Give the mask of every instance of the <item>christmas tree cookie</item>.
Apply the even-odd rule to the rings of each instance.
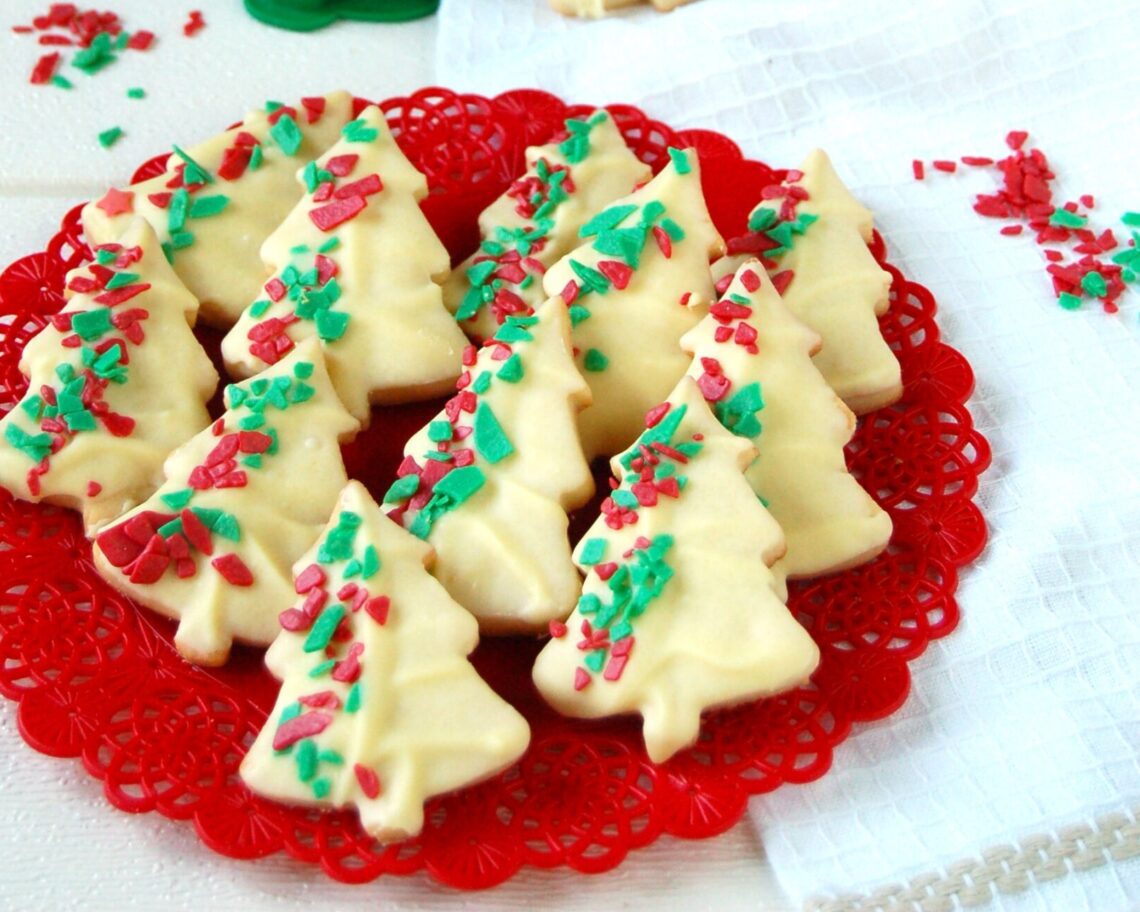
[[[851,196],[823,150],[815,150],[783,183],[767,187],[749,219],[749,234],[732,242],[729,253],[760,256],[789,310],[822,338],[822,346],[814,361],[831,387],[856,414],[863,414],[896,401],[902,393],[900,365],[881,334],[877,318],[888,310],[891,275],[880,267],[867,247],[873,235],[872,213]],[[730,257],[715,267],[718,278],[735,272],[743,258]]]
[[[650,3],[657,11],[670,11],[693,0],[550,0],[550,4],[553,9],[562,14],[572,16],[599,18],[613,11],[645,2]]]
[[[787,540],[787,553],[772,569],[791,577],[810,577],[851,567],[873,558],[886,546],[891,534],[891,520],[847,470],[843,448],[854,432],[855,417],[828,385],[810,358],[819,348],[819,336],[793,316],[781,300],[759,261],[752,259],[740,266],[722,298],[710,308],[710,314],[681,340],[681,347],[695,356],[689,372],[722,424],[756,446],[760,452],[745,476],[781,527]]]
[[[208,428],[174,451],[164,463],[165,482],[150,498],[106,528],[95,539],[94,555],[97,568],[114,586],[146,606],[180,621],[174,644],[186,659],[204,665],[224,664],[234,638],[253,644],[267,645],[277,633],[277,614],[292,598],[290,567],[318,536],[346,479],[338,442],[351,437],[359,426],[337,399],[316,341],[309,340],[259,378],[226,388],[227,411]]]
[[[505,193],[480,214],[479,223],[483,240],[478,250],[453,272],[444,286],[445,302],[469,334],[480,339],[491,336],[507,315],[528,315],[546,299],[542,281],[545,270],[580,244],[578,232],[591,216],[650,177],[652,171],[630,151],[609,113],[599,110],[586,119],[567,119],[565,136],[547,145],[526,149],[527,171],[513,182]]]
[[[569,346],[569,318],[563,303],[555,297],[529,317],[510,316],[480,351],[467,349],[457,392],[441,413],[408,442],[397,479],[384,498],[392,518],[436,549],[435,574],[452,596],[478,618],[481,628],[488,633],[539,632],[553,619],[567,616],[578,596],[581,582],[570,558],[567,510],[581,505],[592,495],[593,483],[577,437],[576,415],[589,401],[589,390],[575,368]]]
[[[153,232],[143,219],[135,219],[118,241],[95,248],[95,262],[67,275],[68,303],[24,349],[19,367],[29,381],[27,393],[0,423],[0,483],[23,499],[49,502],[79,509],[90,532],[147,497],[162,481],[162,461],[177,446],[210,423],[205,404],[216,388],[218,375],[189,328],[197,316],[198,302],[168,266]]]
[[[275,707],[242,764],[241,777],[254,792],[286,802],[331,807],[357,806],[363,827],[381,841],[401,840],[421,831],[424,800],[493,775],[517,759],[528,745],[529,729],[523,717],[489,688],[466,658],[478,642],[477,624],[424,568],[432,561],[432,548],[387,519],[360,484],[352,481],[343,491],[321,539],[296,565],[295,602],[280,615],[282,631],[265,656],[271,671],[283,681]]]
[[[297,107],[271,102],[249,114],[240,124],[196,146],[174,149],[162,174],[121,189],[113,189],[83,208],[83,227],[89,242],[97,244],[115,240],[133,215],[143,216],[156,231],[177,274],[201,302],[201,319],[214,326],[229,327],[257,294],[264,274],[258,252],[261,244],[289,212],[300,196],[294,174],[308,161],[318,156],[338,139],[342,127],[352,119],[353,99],[347,92],[335,92],[323,97],[304,98]]]
[[[602,514],[575,549],[575,560],[587,575],[578,605],[566,624],[551,624],[552,638],[537,657],[532,676],[540,692],[558,711],[574,717],[595,718],[637,711],[642,714],[648,756],[660,763],[697,739],[701,710],[779,693],[805,681],[818,663],[818,647],[786,609],[771,565],[784,554],[784,539],[778,525],[755,496],[742,473],[756,454],[750,442],[723,429],[692,380],[685,378],[667,401],[650,411],[638,441],[612,462],[619,484],[602,504]]]
[[[628,445],[637,435],[646,411],[666,397],[690,364],[677,341],[701,319],[715,295],[709,264],[710,258],[723,253],[723,242],[709,216],[702,193],[698,161],[695,152],[670,149],[671,163],[646,185],[597,214],[579,232],[586,242],[549,269],[544,279],[546,293],[561,296],[570,309],[577,362],[593,392],[593,405],[582,413],[580,423],[583,447],[588,457],[613,454]]]
[[[447,393],[459,373],[460,354],[467,340],[442,305],[440,286],[433,280],[448,272],[449,256],[419,208],[418,201],[427,194],[426,179],[403,157],[379,109],[373,105],[345,127],[341,140],[299,174],[306,194],[262,246],[261,254],[273,275],[225,338],[222,349],[229,372],[242,378],[255,374],[284,357],[301,339],[319,339],[337,393],[354,417],[367,422],[370,404],[403,402]]]

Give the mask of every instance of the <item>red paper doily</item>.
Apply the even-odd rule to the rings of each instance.
[[[325,813],[284,807],[252,796],[237,777],[238,762],[271,705],[277,689],[254,650],[238,650],[229,667],[209,673],[183,663],[170,645],[172,626],[112,591],[95,573],[77,514],[18,502],[0,488],[0,694],[19,702],[18,727],[27,744],[48,755],[79,758],[116,808],[188,820],[209,848],[234,858],[255,858],[283,851],[349,883],[421,870],[456,888],[483,888],[504,881],[525,865],[603,872],[663,833],[694,839],[722,833],[740,819],[748,796],[823,776],[853,723],[886,717],[904,702],[909,686],[908,662],[955,628],[959,614],[954,598],[958,568],[978,557],[986,530],[972,499],[990,453],[963,406],[974,381],[965,358],[939,341],[933,296],[887,264],[881,237],[871,248],[894,278],[884,331],[903,365],[903,401],[863,418],[848,451],[851,467],[896,523],[889,551],[868,566],[792,588],[791,607],[821,646],[822,662],[811,684],[783,696],[707,715],[698,744],[659,767],[646,761],[637,718],[591,723],[564,720],[546,707],[530,685],[529,668],[538,645],[518,640],[488,640],[473,657],[486,679],[531,720],[533,743],[518,765],[488,782],[430,802],[424,832],[413,841],[384,847],[363,833],[354,813]],[[381,103],[403,149],[428,176],[432,191],[423,208],[456,258],[477,244],[476,215],[522,170],[524,147],[547,140],[567,116],[590,111],[536,90],[519,90],[490,99],[435,88]],[[88,259],[75,209],[46,250],[17,260],[0,275],[0,415],[11,408],[27,386],[17,367],[23,346],[61,305],[65,272]],[[710,212],[726,238],[740,234],[760,188],[783,174],[744,157],[731,139],[703,130],[675,131],[630,106],[609,107],[636,154],[658,168],[670,144],[698,149]],[[388,487],[405,438],[436,412],[438,402],[381,411],[369,431],[344,452],[350,472],[381,494]],[[155,173],[163,157],[144,164],[138,176]],[[575,524],[579,533],[591,519],[588,508]]]

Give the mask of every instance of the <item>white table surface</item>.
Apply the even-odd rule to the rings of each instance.
[[[628,858],[617,870],[598,876],[526,870],[498,889],[467,895],[434,885],[426,877],[390,878],[354,887],[333,883],[317,870],[279,856],[252,864],[215,856],[197,840],[191,827],[153,814],[129,816],[107,805],[99,782],[87,776],[78,762],[37,755],[16,733],[16,705],[0,699],[0,910],[135,909],[281,910],[306,908],[471,909],[558,908],[562,909],[665,908],[787,912],[793,907],[780,893],[759,841],[746,821],[717,839],[693,842],[665,838]],[[10,25],[27,22],[47,8],[48,0],[2,0],[0,12],[0,265],[42,248],[69,207],[126,179],[136,164],[176,142],[188,143],[209,135],[268,97],[290,99],[343,86],[368,97],[389,97],[433,83],[434,19],[396,26],[339,25],[314,36],[295,35],[258,26],[239,12],[237,0],[196,0],[209,25],[193,39],[183,38],[180,27],[192,3],[114,0],[128,30],[149,28],[160,40],[149,53],[130,52],[93,78],[72,69],[73,91],[29,85],[26,79],[41,50],[31,36],[11,34]],[[95,135],[116,124],[124,129],[124,138],[109,151],[99,148]],[[144,101],[126,99],[126,88],[138,85],[149,93]]]

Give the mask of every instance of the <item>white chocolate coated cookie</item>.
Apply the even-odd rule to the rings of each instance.
[[[644,2],[651,3],[656,10],[664,12],[670,11],[694,0],[550,0],[551,7],[556,11],[565,15],[595,18],[599,18],[610,12]]]
[[[770,231],[780,236],[777,256],[770,257],[770,251],[760,251],[788,309],[822,337],[822,346],[814,361],[831,387],[856,414],[863,414],[896,401],[902,393],[900,365],[881,334],[878,322],[889,306],[890,274],[881,268],[867,248],[873,233],[872,214],[849,193],[824,151],[814,150],[782,188],[790,193],[759,203],[749,219],[758,236]],[[735,271],[742,260],[730,257],[715,270],[718,277]],[[795,223],[794,231],[781,223]]]
[[[652,411],[638,443],[614,460],[613,467],[622,484],[603,505],[602,514],[575,549],[575,560],[587,574],[579,606],[538,655],[532,676],[543,697],[562,714],[590,719],[637,711],[643,716],[646,747],[651,761],[662,762],[697,739],[701,710],[778,693],[805,682],[818,663],[818,647],[786,609],[770,566],[784,554],[784,539],[778,525],[755,496],[742,473],[756,455],[752,443],[725,430],[711,412],[692,379],[685,378],[667,402]]]
[[[696,153],[690,150],[671,150],[672,161],[645,186],[607,207],[580,230],[587,242],[555,264],[547,273],[543,285],[549,295],[560,295],[570,307],[576,360],[594,395],[594,404],[583,412],[579,423],[586,456],[613,455],[637,437],[646,411],[664,399],[688,367],[689,359],[679,348],[678,339],[698,322],[715,296],[709,262],[724,251],[723,242],[706,209]]]
[[[397,145],[379,109],[373,105],[345,128],[340,142],[297,174],[306,194],[263,245],[261,254],[273,274],[224,339],[222,350],[229,371],[239,377],[252,376],[286,355],[301,339],[319,339],[338,395],[357,420],[368,421],[370,403],[390,404],[428,398],[448,392],[459,373],[460,354],[467,340],[443,306],[437,279],[447,274],[449,256],[419,208],[418,201],[427,194],[426,179],[410,164]]]
[[[539,632],[571,611],[580,591],[580,579],[571,561],[567,511],[583,504],[593,493],[593,482],[578,439],[576,418],[590,400],[590,390],[576,369],[570,351],[568,313],[560,298],[552,298],[531,316],[511,316],[479,350],[468,348],[457,393],[437,416],[408,441],[399,477],[384,499],[394,517],[436,549],[435,574],[456,600],[475,615],[485,633]]]
[[[513,182],[507,191],[481,213],[479,223],[482,241],[479,249],[454,270],[444,286],[445,303],[467,333],[479,340],[491,336],[507,314],[527,315],[546,300],[542,282],[544,271],[580,243],[578,231],[592,215],[652,176],[649,167],[635,158],[608,112],[598,111],[583,120],[568,120],[566,136],[552,143],[526,149],[527,171]]]
[[[233,639],[266,646],[277,633],[277,613],[292,600],[291,565],[314,543],[347,479],[338,444],[354,435],[359,426],[337,399],[316,340],[307,340],[285,359],[258,377],[226,388],[227,412],[212,425],[173,452],[164,464],[165,483],[146,501],[104,529],[95,539],[94,557],[98,570],[111,584],[139,602],[180,622],[174,643],[182,655],[196,664],[217,665],[226,662]]]
[[[190,329],[197,316],[198,302],[168,266],[153,232],[145,221],[136,217],[116,242],[95,249],[96,261],[67,275],[68,303],[24,349],[19,367],[29,380],[28,392],[0,423],[0,483],[23,499],[48,502],[81,510],[89,534],[149,496],[162,481],[162,463],[173,449],[210,424],[205,402],[213,395],[219,377]]]
[[[735,433],[752,441],[759,453],[745,475],[781,527],[787,540],[787,553],[772,569],[793,578],[811,577],[856,566],[876,556],[888,543],[892,527],[889,516],[876,504],[848,471],[843,449],[855,430],[855,417],[829,387],[810,357],[819,349],[819,336],[797,319],[783,303],[759,261],[752,258],[739,267],[730,286],[702,322],[682,339],[681,346],[695,357],[689,372],[721,421]]]
[[[320,539],[295,566],[297,597],[280,618],[284,628],[266,654],[267,665],[282,682],[276,705],[241,766],[241,777],[254,792],[280,801],[330,808],[357,807],[364,828],[381,841],[401,840],[417,834],[423,826],[423,803],[429,798],[481,780],[505,768],[525,751],[530,730],[521,715],[492,691],[466,659],[478,642],[477,624],[424,568],[432,562],[432,548],[387,519],[360,483],[351,482],[344,488]]]
[[[349,93],[340,91],[321,97],[309,98],[294,107],[269,104],[248,114],[240,124],[204,142],[173,152],[163,174],[109,193],[83,208],[84,233],[91,243],[100,244],[116,239],[132,214],[144,217],[167,247],[177,274],[200,300],[202,321],[225,329],[233,323],[257,293],[265,273],[257,251],[301,196],[294,175],[305,162],[318,156],[339,137],[341,128],[352,118],[353,99]]]

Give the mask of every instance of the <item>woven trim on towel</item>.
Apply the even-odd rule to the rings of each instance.
[[[1043,883],[1110,863],[1140,856],[1140,806],[1130,812],[1111,813],[1096,818],[1095,826],[1080,824],[1060,828],[1055,834],[1035,834],[1023,838],[1018,845],[999,845],[983,851],[980,858],[967,858],[948,866],[944,872],[931,872],[913,877],[906,886],[896,884],[886,885],[866,894],[847,894],[831,897],[813,897],[805,903],[805,912],[954,912],[959,909],[976,907],[992,900],[997,893],[1011,894],[1027,890],[1034,882]]]

